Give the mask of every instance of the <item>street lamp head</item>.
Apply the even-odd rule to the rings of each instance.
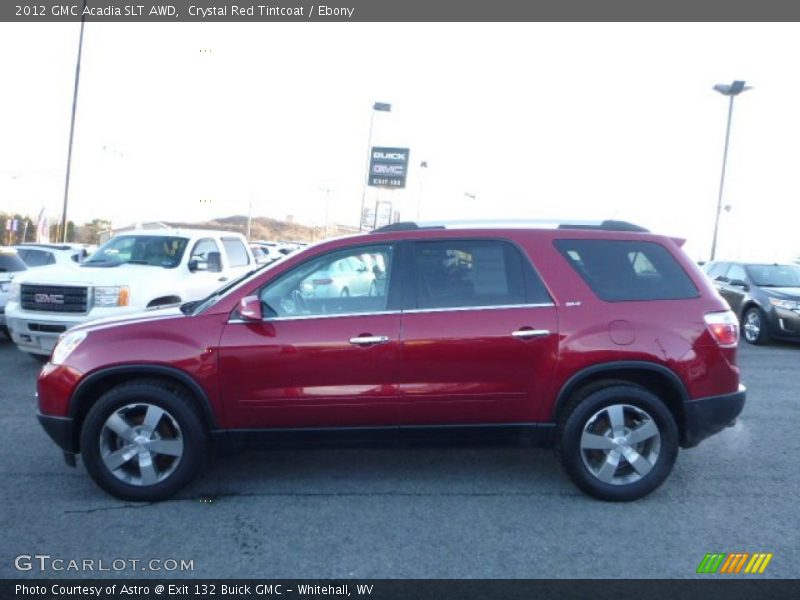
[[[713,90],[714,90],[726,96],[735,96],[752,88],[752,86],[746,86],[744,81],[737,80],[729,84],[718,84],[713,86]]]

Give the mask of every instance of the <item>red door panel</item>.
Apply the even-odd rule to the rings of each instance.
[[[400,320],[399,313],[321,318],[275,319],[253,324],[235,322],[227,324],[220,343],[221,389],[232,428],[246,428],[366,426],[395,426],[398,421],[399,334]],[[360,336],[384,336],[388,341],[367,345],[357,345],[349,341]]]
[[[536,421],[537,405],[545,395],[556,364],[557,354],[557,318],[555,306],[424,311],[409,311],[403,315],[403,369],[400,392],[402,403],[400,422],[408,425],[530,422]],[[513,331],[536,330],[516,338]]]

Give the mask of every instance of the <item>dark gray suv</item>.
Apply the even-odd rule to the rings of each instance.
[[[743,339],[752,344],[765,344],[771,338],[800,341],[800,266],[787,264],[773,264],[730,262],[711,262],[702,267],[720,293],[741,320]]]

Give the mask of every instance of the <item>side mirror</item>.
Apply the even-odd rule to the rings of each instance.
[[[220,252],[212,252],[214,251],[208,253],[207,258],[207,270],[211,272],[221,272],[222,270],[221,256]]]
[[[246,321],[262,321],[263,319],[261,301],[258,296],[246,296],[240,300],[238,310],[239,316]]]
[[[744,281],[739,279],[732,279],[729,281],[729,285],[743,288],[744,290],[748,290],[749,288],[748,284]]]

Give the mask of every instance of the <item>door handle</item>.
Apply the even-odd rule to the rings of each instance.
[[[541,337],[549,336],[551,332],[549,330],[541,329],[521,329],[512,332],[512,336],[518,339],[531,339]]]
[[[389,341],[389,338],[386,336],[360,336],[356,337],[350,338],[349,343],[354,345],[365,346],[385,343]]]
[[[228,281],[228,277],[224,277],[224,276],[218,279],[219,282],[223,282]]]

